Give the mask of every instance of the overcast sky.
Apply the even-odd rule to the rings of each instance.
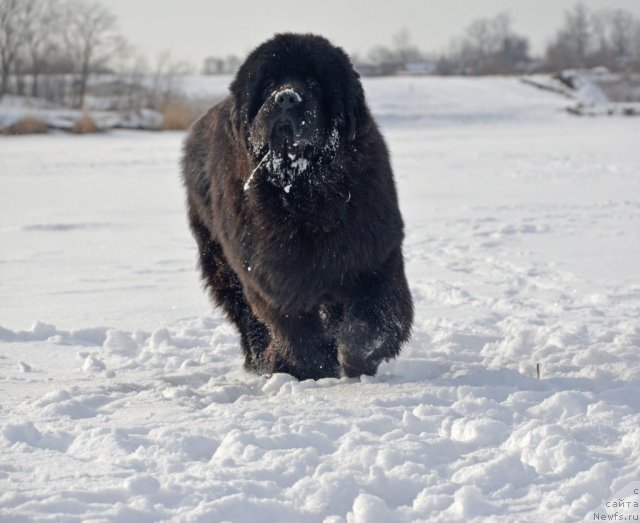
[[[205,56],[235,54],[242,55],[276,32],[290,31],[320,33],[350,52],[363,54],[376,44],[389,44],[393,34],[404,28],[408,29],[413,42],[425,51],[442,51],[452,37],[460,34],[472,20],[493,15],[505,10],[511,13],[515,30],[530,37],[534,52],[540,52],[562,22],[564,11],[575,4],[574,0],[269,0],[102,0],[118,17],[121,30],[131,42],[152,58],[168,49],[174,58],[188,60],[199,68]],[[640,0],[583,0],[589,8],[617,7],[626,9],[640,16]]]

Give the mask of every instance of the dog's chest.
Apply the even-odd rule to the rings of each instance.
[[[305,310],[315,307],[327,295],[339,294],[351,270],[346,258],[341,255],[339,246],[333,237],[302,237],[298,236],[286,237],[270,235],[260,231],[246,231],[242,253],[238,253],[242,259],[241,278],[269,299],[284,308],[294,310]]]

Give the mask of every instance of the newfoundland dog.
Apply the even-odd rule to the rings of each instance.
[[[230,86],[231,93],[193,125],[185,143],[182,168],[187,194],[189,223],[199,247],[199,261],[205,283],[215,301],[239,330],[246,369],[262,373],[286,372],[301,380],[343,376],[374,375],[380,362],[395,357],[410,334],[413,315],[412,300],[405,276],[402,251],[403,225],[387,148],[366,104],[362,85],[346,54],[324,38],[308,34],[279,34],[252,51]]]

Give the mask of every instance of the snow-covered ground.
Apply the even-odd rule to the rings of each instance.
[[[398,360],[383,365],[375,378],[297,382],[286,375],[260,377],[243,372],[236,334],[204,297],[195,268],[195,247],[186,224],[177,164],[182,134],[121,132],[80,137],[59,135],[0,138],[0,521],[229,521],[240,522],[577,521],[607,514],[602,502],[640,478],[640,152],[636,118],[582,119],[564,113],[565,98],[524,85],[516,79],[368,79],[364,87],[392,151],[407,232],[405,255],[416,308],[415,334]]]

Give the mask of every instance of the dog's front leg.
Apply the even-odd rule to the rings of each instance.
[[[310,313],[306,312],[302,313],[282,315],[273,322],[273,339],[265,354],[266,362],[266,368],[272,372],[286,372],[300,380],[309,379],[318,379],[338,376],[338,365],[335,341],[328,335],[318,312]]]
[[[331,337],[321,319],[319,311],[285,313],[273,307],[254,292],[249,294],[254,312],[268,327],[271,337],[271,342],[262,355],[262,362],[261,366],[266,372],[273,373],[279,372],[288,373],[300,380],[333,377],[337,377],[339,373],[335,340]]]
[[[338,358],[343,376],[354,377],[363,374],[374,375],[381,360],[393,358],[399,354],[402,344],[409,339],[413,317],[413,304],[405,276],[401,251],[398,249],[392,253],[379,272],[362,276],[345,304],[344,318],[338,334]]]

